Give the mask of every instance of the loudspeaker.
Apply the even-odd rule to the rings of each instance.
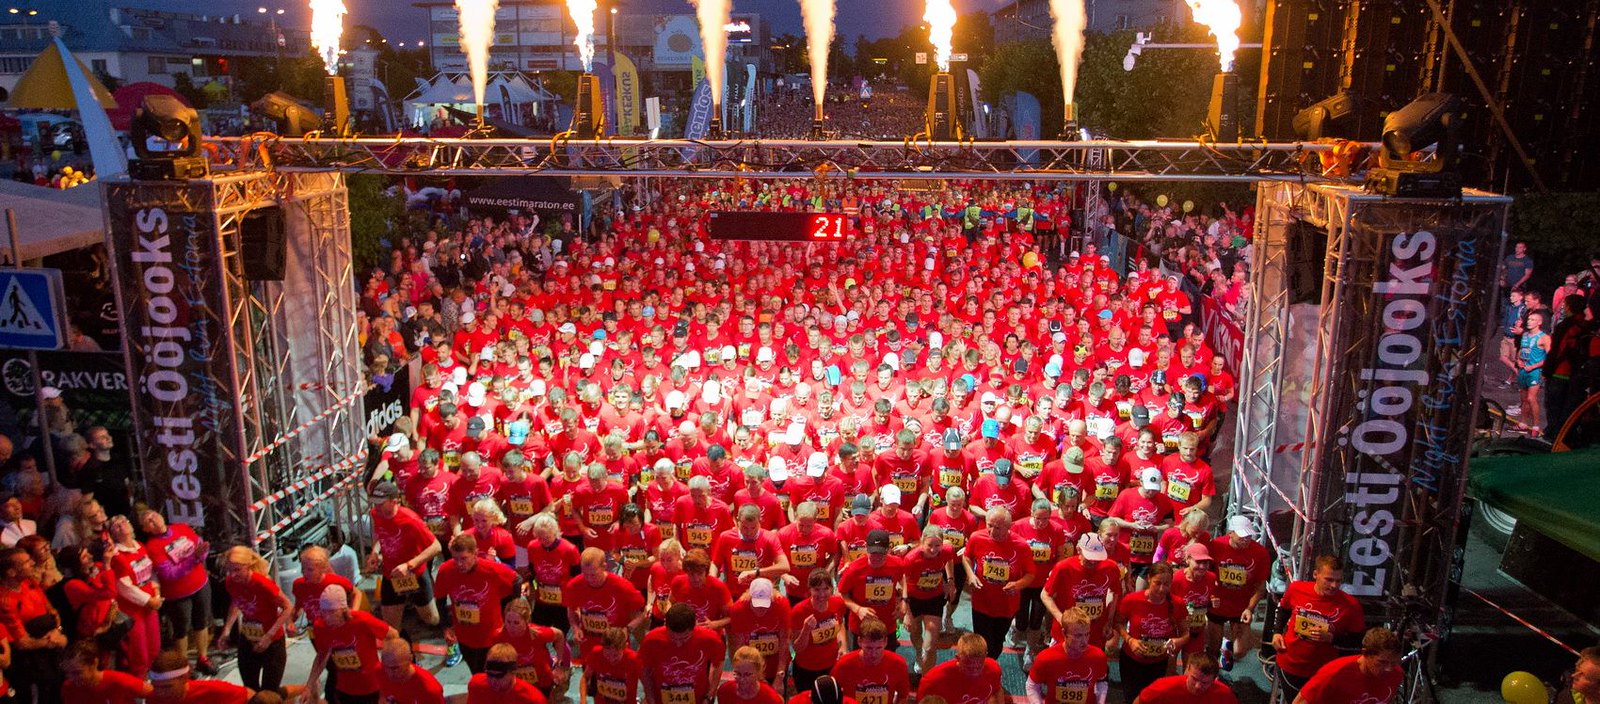
[[[241,223],[241,242],[240,255],[244,277],[249,280],[268,281],[282,281],[285,275],[286,249],[284,214],[281,208],[274,206],[254,210],[247,214]]]

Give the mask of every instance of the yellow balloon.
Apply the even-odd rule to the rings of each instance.
[[[1166,207],[1169,201],[1168,196],[1163,194],[1157,196],[1156,201],[1158,207]]]
[[[1119,184],[1115,182],[1108,182],[1107,187],[1108,191],[1115,192],[1119,188]]]
[[[1030,251],[1025,253],[1022,259],[1023,268],[1032,268],[1038,265],[1038,255],[1034,252]]]
[[[1547,704],[1549,700],[1549,694],[1546,685],[1534,674],[1524,671],[1517,671],[1507,674],[1502,682],[1501,689],[1502,698],[1509,704]]]
[[[51,157],[52,161],[59,161],[62,157],[62,151],[56,150],[51,152]]]
[[[1196,206],[1192,200],[1185,200],[1182,205],[1182,210],[1186,213],[1192,212]]]

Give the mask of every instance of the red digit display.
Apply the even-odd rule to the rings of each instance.
[[[708,227],[712,239],[734,241],[842,242],[849,239],[851,227],[847,216],[839,213],[759,212],[714,211],[709,214]]]

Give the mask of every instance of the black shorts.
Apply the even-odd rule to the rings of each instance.
[[[926,617],[941,618],[947,601],[944,595],[936,597],[926,598],[910,597],[906,599],[910,614],[914,617]]]
[[[161,616],[169,624],[173,638],[183,638],[196,631],[208,628],[212,625],[211,583],[208,581],[192,595],[165,601],[160,610]]]
[[[1223,625],[1240,623],[1241,621],[1239,617],[1228,618],[1220,616],[1216,613],[1208,610],[1207,617],[1208,622],[1215,624]]]
[[[1136,579],[1142,577],[1148,573],[1153,563],[1129,563],[1128,568],[1129,574]]]
[[[391,579],[386,576],[380,580],[379,599],[380,606],[405,606],[424,607],[434,601],[433,584],[433,578],[431,572],[431,564],[412,572],[418,579],[419,586],[415,590],[404,593],[398,593],[393,590]]]

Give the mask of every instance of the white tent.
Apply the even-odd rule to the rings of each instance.
[[[419,81],[418,88],[405,99],[406,112],[414,125],[426,124],[436,116],[440,107],[450,107],[471,112],[475,107],[470,74],[463,72],[441,72],[428,81]],[[523,106],[530,106],[532,114],[537,116],[552,108],[559,97],[542,88],[536,81],[517,71],[496,71],[489,74],[484,97],[486,104],[499,105],[504,120],[520,125]]]

